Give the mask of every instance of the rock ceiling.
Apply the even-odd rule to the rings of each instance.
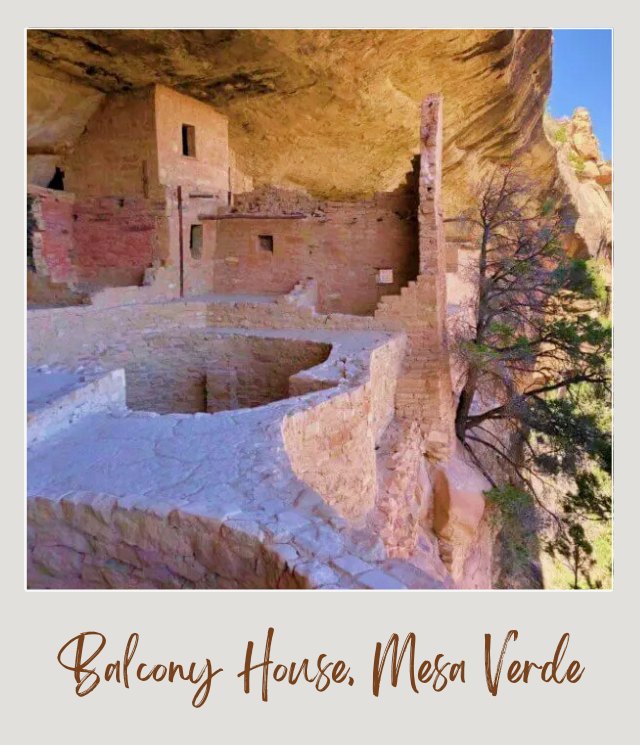
[[[306,189],[317,196],[350,198],[393,189],[402,183],[418,146],[419,103],[428,92],[442,92],[445,98],[445,200],[448,213],[462,205],[470,177],[488,164],[525,151],[544,161],[550,153],[543,135],[542,118],[551,78],[551,31],[429,30],[201,30],[181,31],[95,30],[33,30],[28,32],[28,58],[55,79],[44,91],[29,85],[29,147],[53,148],[69,146],[95,108],[97,92],[124,91],[159,82],[208,102],[229,117],[231,142],[242,166],[256,181]]]

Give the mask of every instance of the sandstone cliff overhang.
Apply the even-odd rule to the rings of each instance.
[[[49,148],[52,152],[70,144],[87,121],[93,101],[77,101],[77,89],[65,92],[62,80],[43,86],[43,74],[88,86],[89,100],[97,92],[125,91],[159,82],[207,102],[229,117],[231,143],[238,153],[241,168],[254,176],[256,184],[267,183],[304,189],[317,196],[337,198],[361,197],[377,191],[391,191],[402,183],[418,147],[417,137],[420,103],[427,93],[440,91],[445,99],[444,154],[445,210],[454,213],[464,204],[469,175],[526,151],[547,162],[551,151],[542,131],[542,115],[551,80],[551,32],[546,30],[188,30],[29,30],[28,53],[32,66],[29,77],[29,145]],[[49,95],[31,95],[45,87]]]

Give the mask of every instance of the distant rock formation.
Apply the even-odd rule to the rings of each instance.
[[[594,134],[590,114],[585,108],[577,108],[571,118],[556,120],[549,115],[545,115],[545,130],[548,138],[556,150],[557,166],[557,188],[565,194],[573,208],[576,220],[574,240],[568,248],[573,255],[611,259],[611,198],[612,172],[611,161],[604,161],[597,138]]]

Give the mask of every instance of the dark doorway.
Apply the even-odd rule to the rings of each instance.
[[[54,175],[48,184],[49,189],[64,191],[64,171],[56,166]]]

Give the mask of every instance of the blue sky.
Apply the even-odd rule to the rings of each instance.
[[[608,30],[553,30],[554,40],[552,54],[552,86],[547,106],[554,117],[570,116],[575,108],[580,106],[588,109],[591,115],[595,134],[599,140],[605,159],[611,159],[611,141],[612,119],[611,102],[612,80],[612,32]]]

